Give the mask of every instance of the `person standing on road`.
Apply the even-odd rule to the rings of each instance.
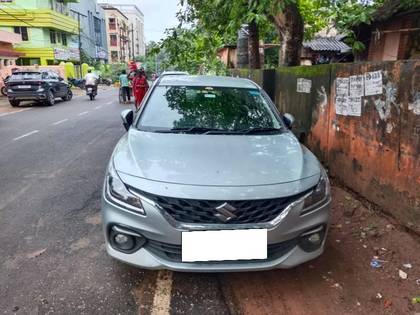
[[[149,87],[146,74],[144,70],[144,68],[139,68],[141,69],[137,71],[135,78],[134,76],[132,87],[133,85],[133,92],[135,99],[135,105],[137,109],[139,108],[142,101]]]
[[[125,70],[122,70],[122,71],[119,77],[119,81],[122,92],[123,103],[126,104],[128,99],[128,101],[129,103],[131,99],[129,83],[129,80]]]

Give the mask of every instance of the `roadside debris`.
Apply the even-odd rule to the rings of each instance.
[[[382,266],[381,262],[377,259],[373,258],[370,263],[371,267],[376,268],[381,268]]]
[[[384,308],[388,308],[392,306],[392,301],[389,299],[385,299],[384,302]]]
[[[415,296],[417,297],[413,297],[411,302],[412,302],[413,305],[416,304],[420,303],[420,296]]]
[[[35,258],[43,254],[47,249],[48,248],[45,248],[34,252],[27,255],[27,259],[28,258],[30,259]]]
[[[382,299],[382,297],[383,297],[381,293],[378,292],[376,295],[377,300],[378,299]]]
[[[413,266],[409,263],[405,263],[407,264],[403,264],[403,267],[407,269],[411,269],[412,267]]]
[[[405,278],[406,280],[408,276],[406,272],[405,272],[400,269],[399,270],[399,276],[400,278],[405,280]]]

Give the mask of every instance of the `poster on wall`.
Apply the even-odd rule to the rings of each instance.
[[[348,101],[348,96],[341,95],[337,95],[335,99],[336,113],[338,115],[342,115],[346,116],[347,115]]]
[[[383,86],[382,73],[379,69],[379,71],[369,72],[365,73],[364,77],[365,85],[365,95],[368,96],[382,94],[383,92]]]
[[[347,115],[352,116],[361,116],[361,107],[362,101],[361,97],[351,97],[351,95],[348,99],[348,105],[346,111],[347,111]]]
[[[362,75],[354,75],[349,77],[349,83],[350,81],[349,88],[349,96],[354,98],[356,97],[360,97],[364,96],[364,76]]]
[[[300,93],[310,93],[311,91],[312,81],[304,78],[298,78],[297,81],[297,92]]]
[[[336,80],[336,95],[339,96],[348,96],[349,94],[349,78],[342,77],[338,77]]]

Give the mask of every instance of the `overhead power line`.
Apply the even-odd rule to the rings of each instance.
[[[1,11],[14,18],[15,19],[20,21],[32,27],[36,27],[35,26],[24,20],[23,20],[16,16],[12,14],[1,8],[0,7],[0,11]]]

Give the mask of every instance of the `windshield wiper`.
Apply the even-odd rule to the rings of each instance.
[[[212,128],[200,127],[180,127],[178,128],[174,128],[161,130],[157,130],[154,132],[163,133],[188,133],[193,134],[197,133],[198,134],[202,134],[212,132],[216,132],[223,131],[223,129]]]
[[[250,128],[235,130],[237,133],[242,134],[252,134],[269,133],[279,133],[283,130],[281,128],[267,127],[256,127],[254,128]]]

